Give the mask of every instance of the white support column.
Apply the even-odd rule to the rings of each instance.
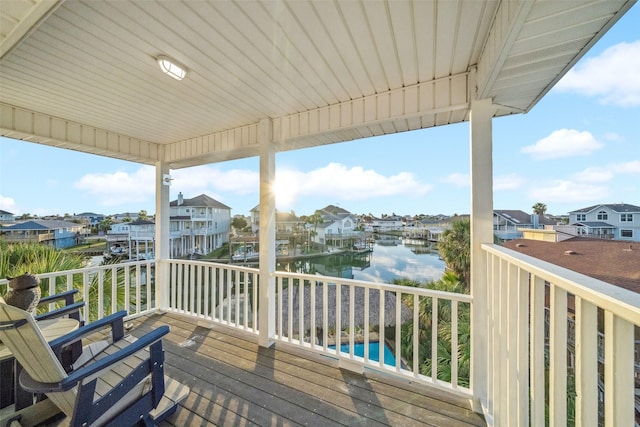
[[[272,120],[265,119],[260,122],[258,138],[260,145],[260,201],[259,210],[260,218],[259,241],[259,310],[258,314],[259,326],[259,346],[270,347],[273,343],[273,338],[275,334],[275,279],[274,275],[276,258],[275,253],[275,237],[276,225],[274,184],[275,180],[275,149],[272,139]]]
[[[483,408],[492,407],[488,399],[488,363],[490,352],[488,345],[489,334],[488,325],[488,303],[487,262],[480,245],[484,243],[493,243],[493,201],[492,178],[492,122],[493,108],[491,99],[476,100],[471,102],[470,125],[471,183],[471,291],[473,298],[472,314],[471,361],[471,385],[474,397],[473,401],[474,411],[483,412]]]
[[[168,265],[163,262],[170,257],[169,237],[170,235],[170,211],[169,207],[170,199],[170,180],[164,181],[170,172],[168,165],[162,161],[157,161],[156,166],[155,182],[156,186],[155,227],[155,247],[156,269],[155,275],[156,291],[156,308],[163,309],[169,306],[169,274]]]

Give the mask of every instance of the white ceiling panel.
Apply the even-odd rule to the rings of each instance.
[[[268,119],[274,124],[270,138],[282,151],[447,124],[468,120],[470,101],[478,96],[493,98],[497,115],[528,111],[577,60],[618,20],[634,1],[537,1],[511,2],[468,0],[433,0],[240,1],[188,0],[157,1],[118,0],[1,0],[0,5],[0,135],[151,164],[163,157],[174,168],[258,155],[257,134],[258,125]],[[187,77],[179,82],[162,74],[154,58],[165,54],[187,67]]]

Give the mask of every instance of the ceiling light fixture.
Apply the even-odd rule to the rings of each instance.
[[[166,74],[179,81],[183,79],[186,75],[186,67],[180,64],[174,60],[166,56],[162,55],[156,58],[157,61],[162,72]]]

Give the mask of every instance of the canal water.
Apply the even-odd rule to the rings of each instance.
[[[393,240],[379,240],[373,246],[373,251],[361,254],[345,253],[325,255],[318,257],[286,262],[277,262],[276,270],[322,275],[382,283],[391,283],[395,279],[406,278],[422,282],[426,282],[440,279],[446,266],[434,247],[418,242],[412,245],[409,241]]]

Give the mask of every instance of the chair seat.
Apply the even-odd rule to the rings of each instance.
[[[80,321],[70,318],[57,318],[55,319],[50,319],[38,321],[37,323],[45,340],[50,341],[76,329],[80,326]],[[6,345],[0,342],[0,361],[13,357],[12,353],[6,346]]]
[[[114,387],[128,375],[133,367],[137,366],[149,357],[149,351],[144,349],[125,359],[116,365],[106,369],[87,379],[97,378],[96,391],[96,399],[112,391]],[[105,340],[95,341],[84,347],[81,356],[74,364],[74,370],[107,357],[136,342],[136,338],[130,335],[126,335],[121,339],[112,343]],[[165,375],[165,391],[162,399],[156,408],[150,412],[151,418],[156,422],[165,418],[175,410],[177,404],[186,398],[190,390],[187,386]],[[108,419],[115,413],[119,412],[139,395],[146,391],[143,387],[131,391],[131,396],[106,412],[103,418]]]

